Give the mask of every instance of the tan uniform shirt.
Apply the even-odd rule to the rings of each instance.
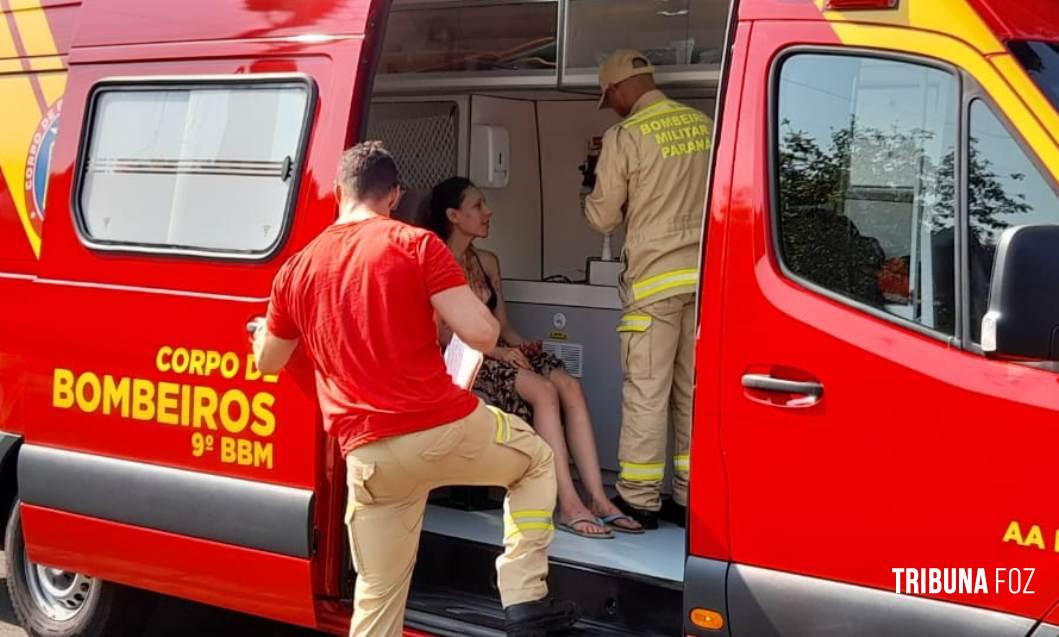
[[[624,221],[627,226],[622,258],[625,263],[620,292],[626,309],[634,309],[668,297],[697,290],[699,258],[712,127],[712,120],[702,112],[668,99],[662,92],[656,90],[645,94],[635,105],[629,117],[606,132],[596,171],[596,187],[586,202],[586,215],[590,224],[599,232],[611,232]]]

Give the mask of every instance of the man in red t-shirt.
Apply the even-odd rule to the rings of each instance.
[[[551,449],[521,419],[487,407],[466,390],[454,385],[446,370],[438,340],[434,312],[465,342],[480,351],[494,348],[499,329],[494,317],[471,290],[449,249],[432,233],[389,218],[401,195],[396,163],[377,141],[356,146],[344,154],[335,193],[340,205],[339,219],[284,265],[275,278],[266,324],[255,333],[254,350],[260,371],[273,374],[282,368],[301,342],[315,363],[318,395],[326,430],[338,440],[346,459],[349,499],[346,516],[357,579],[350,636],[399,637],[428,494],[432,488],[454,484],[506,486],[504,554],[497,561],[498,583],[509,635],[539,635],[569,627],[577,620],[576,606],[547,598],[547,552],[552,536],[556,489]]]

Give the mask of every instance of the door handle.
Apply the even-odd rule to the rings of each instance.
[[[260,325],[264,325],[266,321],[265,317],[260,316],[256,316],[249,319],[246,325],[246,330],[248,334],[252,337],[255,335]]]
[[[777,378],[767,374],[745,374],[742,378],[742,384],[744,388],[766,392],[802,396],[788,402],[783,406],[796,407],[807,407],[817,404],[823,396],[823,387],[821,383],[809,381],[796,381]]]

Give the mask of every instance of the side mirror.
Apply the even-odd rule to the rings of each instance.
[[[988,311],[982,321],[981,344],[985,353],[1004,358],[1043,361],[1059,361],[1059,225],[1030,225],[1010,228],[1004,232],[998,245],[991,282]]]

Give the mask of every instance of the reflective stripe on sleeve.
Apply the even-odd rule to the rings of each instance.
[[[641,280],[633,284],[632,289],[634,300],[639,301],[668,290],[683,287],[688,287],[690,292],[694,292],[698,282],[698,269],[681,269],[667,272]]]

